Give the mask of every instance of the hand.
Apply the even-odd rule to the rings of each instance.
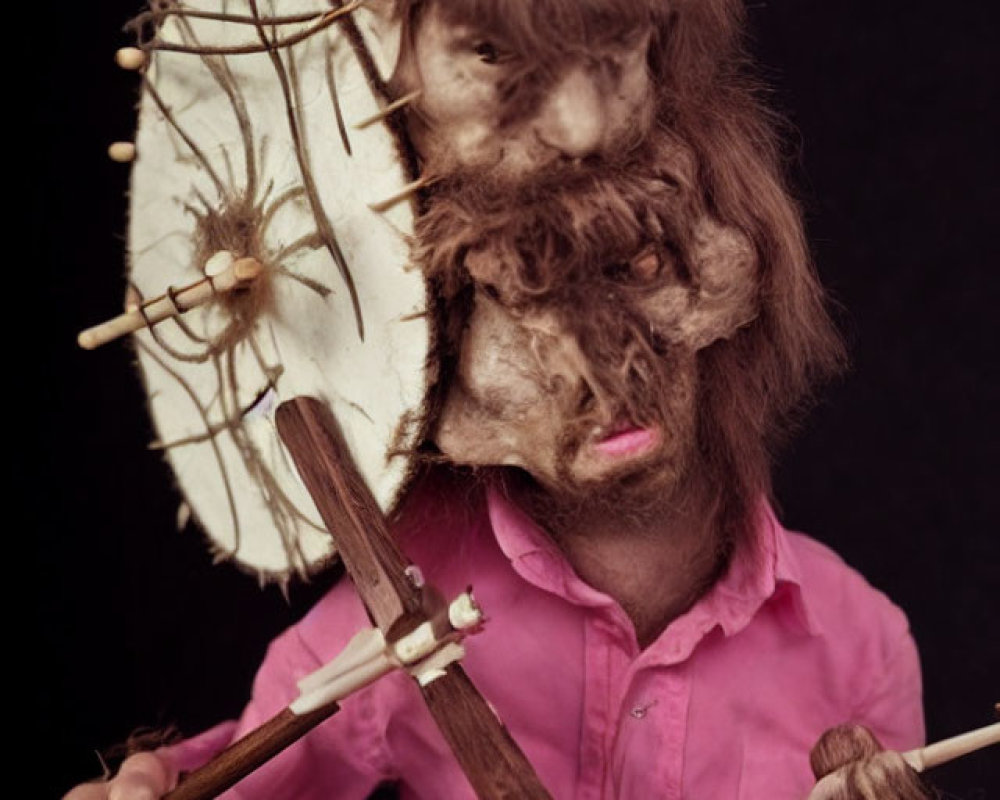
[[[883,750],[881,744],[867,728],[859,725],[844,725],[828,730],[810,752],[810,761],[814,774],[819,781],[810,793],[807,800],[932,800],[937,796],[924,782],[919,774],[910,767],[898,752]]]
[[[87,783],[78,785],[65,795],[63,800],[157,800],[173,789],[177,781],[176,771],[163,759],[151,752],[141,752],[126,758],[114,779]]]

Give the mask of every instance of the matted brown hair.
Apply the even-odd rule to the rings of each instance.
[[[745,10],[740,0],[675,0],[651,58],[660,97],[660,119],[695,151],[706,202],[717,218],[742,230],[754,244],[760,260],[760,317],[730,340],[718,343],[700,353],[699,442],[710,470],[732,481],[721,511],[724,517],[744,517],[762,491],[771,494],[771,466],[775,448],[781,444],[818,383],[840,371],[845,362],[844,348],[825,307],[824,294],[811,262],[799,208],[788,191],[783,174],[777,119],[757,98],[763,86],[753,79],[743,44]]]

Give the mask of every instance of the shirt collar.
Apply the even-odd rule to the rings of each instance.
[[[774,609],[782,621],[801,632],[813,635],[821,633],[816,616],[812,611],[802,580],[802,569],[789,532],[781,525],[768,502],[762,499],[757,510],[753,537],[740,544],[726,573],[706,597],[716,591],[728,600],[723,609],[722,626],[727,635],[732,635],[745,627],[760,608],[767,604]]]
[[[565,557],[553,540],[528,514],[509,497],[505,490],[494,484],[489,484],[486,493],[488,517],[497,543],[518,574],[530,583],[579,605],[591,607],[616,605],[613,599],[583,582],[575,573]]]
[[[727,637],[744,629],[766,603],[786,625],[803,633],[815,635],[820,631],[815,615],[811,610],[801,582],[801,567],[788,533],[779,522],[769,504],[763,499],[758,509],[754,538],[741,543],[725,574],[691,609],[668,626],[665,635],[676,629],[695,632],[696,636],[684,635],[684,639],[694,640],[717,624]],[[487,489],[487,511],[496,541],[517,572],[530,583],[582,606],[617,606],[614,600],[584,583],[574,572],[563,554],[544,530],[499,487],[491,484]]]

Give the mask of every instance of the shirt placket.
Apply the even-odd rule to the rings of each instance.
[[[580,745],[580,771],[576,797],[580,800],[601,800],[605,795],[604,788],[608,778],[607,774],[610,733],[614,730],[614,710],[611,694],[616,683],[614,679],[616,655],[615,650],[620,648],[619,636],[614,627],[604,616],[595,614],[586,621],[584,633],[585,666],[583,727]]]
[[[648,798],[681,798],[684,748],[690,687],[687,670],[683,662],[665,665],[640,655],[625,614],[615,615],[616,609],[605,609],[591,616],[585,626],[586,665],[584,724],[581,740],[579,785],[573,797],[585,800],[636,800]],[[678,646],[676,656],[682,655]]]
[[[615,709],[616,734],[610,751],[611,767],[604,797],[610,800],[638,800],[642,798],[681,798],[684,747],[686,736],[690,686],[688,671],[684,665],[643,665],[640,660],[629,672],[625,685]]]

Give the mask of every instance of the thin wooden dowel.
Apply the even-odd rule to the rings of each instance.
[[[377,112],[355,123],[353,127],[359,130],[363,129],[389,116],[397,110],[407,105],[417,99],[421,95],[421,90],[416,90],[400,97],[396,100],[388,104]]]
[[[286,708],[270,720],[231,745],[206,765],[183,777],[176,788],[165,796],[164,800],[209,800],[216,797],[300,738],[307,732],[337,712],[340,708],[335,702],[314,711],[299,715]]]
[[[921,772],[986,747],[1000,743],[1000,722],[990,725],[903,753],[903,757],[916,771]]]
[[[408,184],[392,195],[382,200],[367,204],[369,208],[376,213],[381,213],[385,211],[424,188],[430,185],[434,182],[433,178],[420,176],[420,178]]]
[[[78,337],[78,343],[83,349],[91,350],[113,340],[164,320],[208,302],[217,295],[247,286],[263,273],[263,266],[254,258],[243,258],[235,261],[217,275],[206,277],[184,287],[174,290],[151,300],[138,307],[130,308],[124,313],[112,319],[82,331]]]

